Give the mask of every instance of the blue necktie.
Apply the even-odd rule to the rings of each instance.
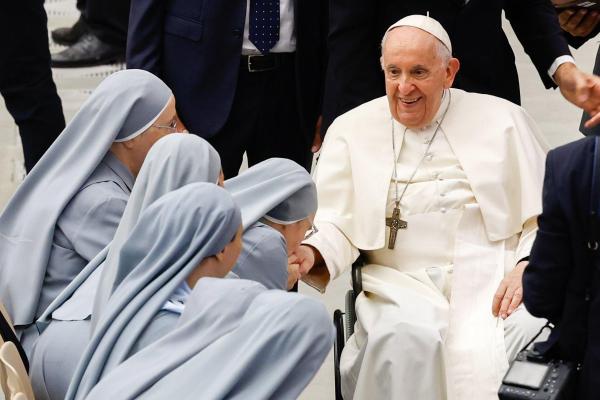
[[[275,45],[279,41],[280,21],[280,4],[279,0],[250,0],[249,31],[249,39],[263,55],[268,53]]]

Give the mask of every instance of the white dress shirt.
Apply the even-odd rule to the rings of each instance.
[[[294,21],[294,0],[280,0],[280,29],[279,40],[271,50],[270,53],[279,53],[294,52],[296,49],[296,41]],[[260,52],[253,43],[249,40],[249,20],[250,0],[247,0],[246,16],[245,20],[244,37],[242,49],[242,55],[260,54]]]

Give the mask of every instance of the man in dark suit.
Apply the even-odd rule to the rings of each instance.
[[[572,8],[568,8],[559,12],[558,16],[560,25],[564,32],[568,43],[573,47],[578,48],[591,39],[597,36],[600,31],[600,11],[596,10],[581,9]],[[593,134],[600,135],[600,126],[596,126],[591,128],[586,128],[584,124],[590,119],[590,115],[584,111],[582,117],[580,127],[580,131],[587,135]],[[596,55],[595,64],[593,70],[593,75],[600,75],[600,47]]]
[[[543,194],[543,211],[538,220],[539,230],[530,255],[530,262],[524,272],[523,283],[524,304],[532,315],[548,319],[559,327],[553,331],[548,344],[553,345],[561,357],[578,362],[583,362],[579,385],[579,395],[576,399],[587,400],[597,399],[600,392],[600,297],[600,252],[590,250],[587,242],[600,239],[592,233],[590,211],[593,206],[596,212],[600,211],[600,198],[591,199],[592,175],[600,184],[600,164],[594,165],[595,136],[591,136],[555,149],[548,154]],[[598,213],[593,218],[600,225]]]
[[[61,102],[54,83],[50,66],[50,54],[48,46],[47,18],[43,0],[5,1],[0,12],[0,48],[2,52],[0,59],[0,93],[4,99],[6,107],[18,126],[23,148],[26,170],[30,171],[64,128],[65,124]]]
[[[229,178],[237,174],[246,150],[250,166],[270,157],[287,157],[309,169],[312,161],[311,146],[321,111],[325,57],[325,43],[327,15],[327,2],[323,0],[284,0],[274,1],[254,0],[230,2],[211,0],[177,0],[169,2],[158,0],[132,0],[127,50],[127,67],[146,69],[163,79],[172,89],[177,100],[178,113],[189,131],[208,139],[220,153],[225,176]]]
[[[454,49],[454,56],[461,60],[461,69],[456,77],[454,86],[469,91],[495,95],[519,104],[520,98],[518,77],[513,53],[502,27],[501,16],[503,9],[514,30],[534,64],[546,88],[560,86],[563,93],[570,101],[576,102],[577,94],[585,90],[584,77],[576,68],[557,20],[555,9],[548,0],[449,0],[445,1],[423,0],[394,1],[390,0],[330,0],[329,64],[327,72],[324,105],[324,127],[328,126],[339,115],[367,101],[383,95],[383,76],[378,60],[380,52],[380,41],[387,27],[399,19],[412,14],[429,14],[440,22],[450,35]],[[600,105],[600,80],[595,95],[596,105]]]

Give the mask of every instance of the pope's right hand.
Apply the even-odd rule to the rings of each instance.
[[[311,247],[304,245],[300,245],[296,251],[288,258],[288,264],[299,264],[298,270],[302,278],[307,275],[314,265],[315,261],[315,256],[314,252]]]

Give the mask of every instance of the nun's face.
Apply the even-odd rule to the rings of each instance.
[[[241,253],[242,247],[242,239],[243,229],[242,225],[240,225],[233,240],[223,249],[222,254],[222,273],[223,271],[222,277],[224,277],[232,270],[236,263],[238,258]]]
[[[295,252],[298,248],[305,237],[306,233],[312,226],[312,221],[315,215],[312,215],[307,218],[298,222],[288,225],[281,225],[282,229],[280,231],[286,240],[288,255],[289,256]]]
[[[125,156],[127,160],[126,164],[134,176],[137,176],[145,158],[151,147],[161,138],[169,134],[176,132],[182,132],[187,130],[178,117],[175,106],[175,99],[172,95],[167,105],[154,124],[141,134],[130,140],[121,143],[127,150]]]
[[[242,236],[243,230],[242,225],[240,225],[232,241],[226,245],[224,249],[216,255],[205,258],[191,273],[186,280],[189,286],[192,288],[196,285],[197,281],[203,277],[224,278],[232,269],[234,267],[241,252],[242,246]]]

